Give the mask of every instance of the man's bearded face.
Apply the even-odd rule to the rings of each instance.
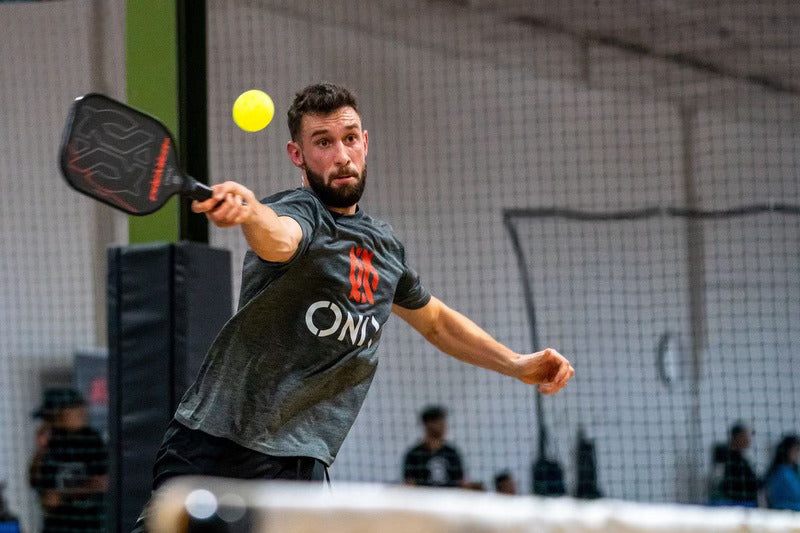
[[[304,164],[303,166],[308,180],[309,186],[326,206],[341,208],[349,207],[358,203],[364,192],[367,174],[366,164],[360,174],[354,167],[347,167],[333,172],[327,176],[319,175]]]

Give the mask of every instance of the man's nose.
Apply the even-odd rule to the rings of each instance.
[[[348,152],[344,143],[338,142],[336,146],[335,155],[335,159],[334,161],[337,166],[345,166],[349,165],[350,161],[350,157]]]

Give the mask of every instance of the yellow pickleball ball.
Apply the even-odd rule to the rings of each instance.
[[[274,114],[274,104],[271,98],[265,92],[255,89],[243,93],[235,100],[232,111],[234,122],[242,129],[249,132],[256,132],[266,127],[272,119]]]

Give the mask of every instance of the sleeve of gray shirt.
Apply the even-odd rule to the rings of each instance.
[[[398,283],[395,293],[393,303],[401,307],[408,309],[418,309],[424,307],[431,300],[431,295],[421,282],[420,278],[416,271],[407,264],[404,247],[402,248],[403,254],[403,266],[404,270]]]
[[[294,258],[305,252],[309,245],[319,222],[320,216],[319,212],[320,206],[314,195],[302,188],[277,193],[261,201],[268,206],[279,216],[287,216],[292,218],[302,227],[302,239]]]

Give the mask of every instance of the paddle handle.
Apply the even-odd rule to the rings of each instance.
[[[213,193],[212,188],[204,184],[191,177],[187,176],[188,185],[185,190],[184,194],[195,200],[202,201],[207,200],[212,197]]]

